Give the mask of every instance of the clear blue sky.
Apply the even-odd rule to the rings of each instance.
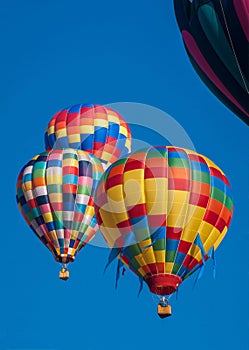
[[[249,279],[248,275],[249,257],[249,208],[248,167],[249,129],[211,94],[199,79],[190,64],[184,50],[174,16],[172,0],[144,1],[84,0],[2,1],[0,2],[1,18],[1,53],[0,57],[1,89],[1,221],[1,231],[0,344],[0,350],[84,350],[187,349],[217,350],[222,349],[248,350],[249,344]],[[185,282],[180,289],[178,301],[173,298],[173,317],[161,321],[156,314],[156,303],[146,288],[137,300],[138,283],[135,276],[128,271],[120,282],[118,291],[114,290],[115,266],[111,266],[104,277],[102,272],[108,256],[108,249],[90,246],[85,248],[71,267],[71,279],[65,283],[57,279],[59,268],[50,254],[29,229],[18,211],[15,200],[15,182],[20,168],[34,155],[43,151],[43,133],[51,116],[59,109],[75,103],[90,103],[105,104],[125,101],[137,102],[151,105],[166,111],[176,119],[187,132],[197,151],[206,155],[219,165],[227,175],[232,185],[235,205],[235,211],[231,227],[227,236],[217,252],[217,279],[213,281],[210,263],[198,285],[193,289],[193,277]],[[142,115],[136,115],[138,125],[146,122]],[[157,144],[157,137],[152,132],[151,143]],[[134,137],[142,136],[134,128]],[[162,123],[161,129],[168,127]]]

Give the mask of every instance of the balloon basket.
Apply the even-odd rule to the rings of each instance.
[[[163,306],[159,304],[158,307],[158,316],[163,319],[164,318],[168,317],[172,315],[171,308],[171,306],[170,305],[164,306]]]
[[[69,279],[69,271],[64,267],[63,267],[60,272],[59,275],[59,277],[60,279],[65,281]]]

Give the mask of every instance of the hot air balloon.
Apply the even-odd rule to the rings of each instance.
[[[249,11],[248,0],[174,0],[174,7],[177,20],[182,36],[186,51],[195,70],[201,79],[214,94],[229,108],[249,126],[249,70],[248,57],[249,47],[248,43],[249,39]]]
[[[56,261],[63,264],[60,274],[60,278],[66,280],[69,276],[67,264],[73,261],[78,253],[93,237],[98,230],[98,226],[95,216],[93,197],[96,186],[103,172],[102,166],[99,160],[91,154],[80,150],[66,149],[62,150],[53,150],[49,152],[44,152],[36,156],[23,167],[18,177],[17,186],[17,200],[19,208],[26,221],[36,235],[41,241],[52,253]]]
[[[93,154],[100,159],[105,169],[112,163],[129,153],[131,149],[131,136],[129,127],[119,113],[108,107],[90,104],[78,104],[62,110],[55,114],[49,123],[45,135],[45,145],[47,150],[54,148],[58,149],[67,147],[84,150]]]
[[[226,234],[232,217],[233,207],[229,182],[220,168],[207,158],[193,151],[170,146],[171,147],[152,147],[135,153],[114,163],[103,175],[100,181],[95,194],[95,207],[97,220],[102,233],[111,250],[109,262],[118,256],[121,261],[140,278],[141,282],[146,282],[151,292],[162,297],[158,306],[158,313],[161,318],[171,315],[171,310],[168,301],[169,296],[176,291],[182,282],[197,270],[202,271],[206,261],[210,257],[215,258],[214,253]]]

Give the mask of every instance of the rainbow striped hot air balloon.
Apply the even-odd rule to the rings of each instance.
[[[64,264],[60,274],[61,279],[67,279],[69,275],[66,264],[73,261],[78,253],[93,237],[98,230],[98,226],[95,216],[93,197],[96,186],[103,172],[102,166],[99,160],[93,155],[80,150],[66,149],[62,150],[53,150],[48,152],[44,152],[36,156],[24,166],[19,175],[17,183],[17,200],[19,208],[26,221],[36,235],[42,242],[52,253],[56,261]]]
[[[62,110],[55,114],[49,123],[45,135],[45,145],[47,150],[65,148],[69,147],[71,148],[84,150],[93,154],[100,159],[105,169],[111,164],[131,151],[131,137],[130,130],[128,125],[119,113],[108,107],[90,104],[78,104]]]
[[[112,250],[110,259],[116,256],[138,276],[141,280],[146,282],[151,292],[161,296],[166,296],[175,292],[183,281],[194,272],[204,266],[206,260],[212,256],[226,234],[232,217],[233,207],[229,182],[220,168],[207,158],[193,151],[175,147],[152,147],[145,150],[139,151],[114,163],[102,177],[96,191],[95,200],[96,214],[100,229],[106,241]],[[158,311],[161,318],[171,314],[170,308],[162,302],[168,299],[162,298]]]

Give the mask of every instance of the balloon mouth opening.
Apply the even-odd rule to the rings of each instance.
[[[67,264],[73,262],[75,260],[75,256],[59,255],[61,256],[57,256],[56,255],[55,260],[60,263]]]
[[[175,292],[179,286],[181,284],[182,280],[179,276],[171,274],[158,274],[156,275],[146,276],[145,280],[151,292],[158,295],[169,295]]]

